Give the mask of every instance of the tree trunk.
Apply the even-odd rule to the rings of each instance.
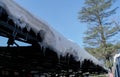
[[[101,25],[99,25],[100,33],[101,37],[100,35],[101,39],[101,45],[99,46],[104,47],[106,48],[107,47],[106,40],[104,33],[103,26]]]
[[[104,31],[101,18],[100,19],[99,11],[97,11],[96,16],[98,18],[98,22],[99,26],[98,24],[100,34],[101,40],[100,48],[101,47],[105,47],[106,48],[107,47],[106,40],[104,33]]]

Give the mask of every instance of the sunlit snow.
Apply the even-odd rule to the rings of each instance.
[[[69,55],[73,55],[76,61],[82,61],[80,62],[84,61],[84,59],[90,60],[94,63],[100,65],[101,65],[99,61],[94,57],[88,53],[88,52],[81,48],[80,47],[77,43],[74,42],[67,39],[62,35],[55,30],[49,25],[45,22],[40,19],[38,19],[27,11],[21,7],[11,0],[0,0],[0,5],[6,9],[9,14],[9,15],[14,22],[20,26],[22,28],[27,27],[28,29],[32,28],[35,33],[37,34],[37,31],[38,33],[41,29],[42,30],[44,34],[43,35],[44,38],[42,42],[39,42],[40,46],[47,47],[48,47],[54,50],[58,55],[59,58],[60,55],[64,57],[65,56],[68,54]],[[22,23],[19,22],[21,21]]]

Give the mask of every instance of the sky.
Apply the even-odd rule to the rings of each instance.
[[[60,33],[65,37],[68,39],[69,39],[75,42],[81,46],[79,47],[83,47],[84,46],[83,41],[84,33],[87,29],[87,24],[83,23],[80,22],[78,18],[78,13],[80,10],[84,5],[84,0],[15,0],[18,4],[27,10],[38,18],[41,19],[46,22],[52,27]],[[114,4],[119,6],[120,0],[117,0],[116,4]],[[2,42],[4,42],[3,40]]]
[[[78,19],[78,13],[83,4],[84,0],[33,0],[35,1],[31,0],[14,0],[27,10],[38,18],[42,19],[43,20],[49,24],[51,26],[65,37],[68,39],[72,40],[77,43],[81,46],[83,45],[82,42],[83,32],[84,32],[86,28],[82,23],[81,25]]]

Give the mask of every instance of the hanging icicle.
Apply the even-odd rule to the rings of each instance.
[[[44,55],[45,55],[46,48],[48,47],[57,53],[57,54],[60,61],[60,57],[61,55],[65,57],[67,55],[64,53],[69,53],[69,55],[72,55],[75,60],[78,61],[84,61],[86,59],[91,61],[95,64],[101,65],[100,64],[100,62],[94,57],[88,53],[88,52],[81,48],[80,47],[78,44],[72,41],[67,39],[62,35],[51,27],[50,25],[45,22],[41,20],[36,18],[35,16],[31,14],[27,11],[21,7],[20,9],[19,5],[15,4],[16,3],[12,0],[0,0],[1,4],[0,5],[4,4],[5,5],[7,6],[3,9],[7,9],[7,14],[8,12],[10,16],[11,15],[13,17],[12,21],[13,19],[15,23],[16,22],[18,21],[17,25],[20,26],[21,24],[21,27],[25,27],[26,26],[25,23],[28,23],[29,24],[28,27],[34,29],[32,30],[36,32],[34,33],[38,33],[40,30],[40,35],[39,39],[40,39],[39,41],[40,47],[43,51]],[[15,20],[14,18],[18,18],[21,20]],[[66,50],[67,49],[69,50]],[[87,56],[84,56],[85,55]]]

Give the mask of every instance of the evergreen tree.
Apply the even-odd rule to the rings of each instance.
[[[86,49],[90,51],[90,53],[94,54],[98,57],[103,58],[107,60],[109,60],[113,51],[115,51],[118,49],[115,49],[115,44],[112,43],[115,41],[111,39],[120,31],[119,25],[118,27],[115,23],[112,22],[114,21],[110,21],[110,15],[111,17],[114,13],[115,14],[117,8],[113,8],[112,10],[112,6],[115,0],[85,0],[85,6],[83,7],[82,8],[79,13],[79,20],[82,22],[88,23],[89,24],[88,29],[85,33],[84,41],[86,48]]]

